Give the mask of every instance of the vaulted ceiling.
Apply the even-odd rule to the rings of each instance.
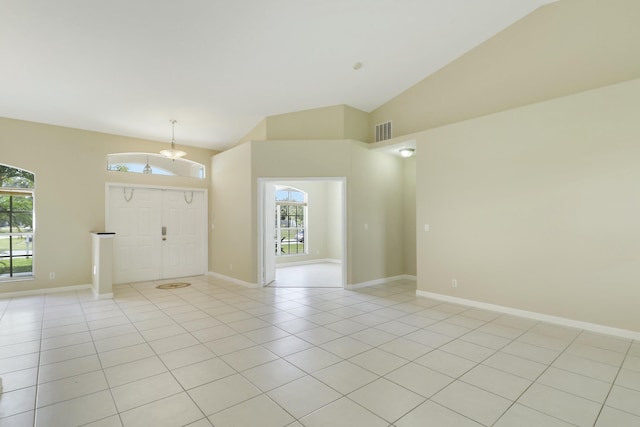
[[[170,119],[176,119],[176,143],[220,150],[229,147],[267,116],[343,103],[370,112],[541,6],[555,0],[233,0],[115,0],[105,1],[59,0],[0,0],[0,116],[167,142],[171,136]]]

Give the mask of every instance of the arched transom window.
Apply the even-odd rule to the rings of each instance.
[[[161,155],[153,153],[116,153],[107,155],[107,169],[110,171],[140,173],[147,174],[177,176],[189,177],[201,179],[205,179],[205,168],[202,164],[186,159],[177,159],[173,160]]]

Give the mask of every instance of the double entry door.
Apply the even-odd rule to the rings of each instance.
[[[204,274],[207,256],[206,195],[204,190],[180,190],[117,186],[109,186],[107,206],[107,231],[115,232],[114,247],[114,284],[199,275]]]

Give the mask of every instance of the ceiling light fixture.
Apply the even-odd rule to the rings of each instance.
[[[144,166],[143,173],[146,174],[152,174],[152,169],[149,164],[148,155],[147,157],[145,167]]]
[[[170,120],[172,127],[172,132],[171,149],[160,150],[160,154],[173,160],[180,158],[186,155],[186,152],[179,150],[175,149],[175,126],[176,120]]]
[[[413,148],[403,148],[399,150],[399,152],[401,155],[401,156],[406,158],[411,157],[414,155],[415,151]]]

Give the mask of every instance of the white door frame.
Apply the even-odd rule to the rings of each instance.
[[[204,207],[203,218],[205,226],[201,244],[202,244],[202,262],[203,270],[201,274],[204,275],[208,272],[208,231],[209,227],[208,214],[208,191],[206,188],[192,187],[181,187],[165,186],[138,184],[115,182],[105,182],[105,231],[109,231],[111,225],[110,210],[110,189],[115,187],[132,188],[141,188],[158,190],[187,191],[202,192],[204,197]]]
[[[262,213],[263,235],[263,252],[264,260],[262,264],[263,268],[261,277],[262,279],[261,286],[267,286],[275,280],[276,272],[276,254],[279,247],[278,240],[278,236],[274,235],[272,240],[271,235],[272,226],[276,221],[277,216],[275,210],[276,206],[275,195],[275,186],[269,182],[263,182],[263,208]],[[269,242],[271,239],[275,244],[275,250],[270,250],[274,246]]]
[[[265,264],[266,260],[265,253],[265,237],[266,233],[265,226],[265,216],[264,207],[265,187],[267,183],[294,181],[329,181],[341,183],[341,200],[342,206],[341,213],[342,251],[342,281],[341,286],[345,288],[347,281],[347,275],[348,255],[347,248],[348,244],[347,231],[347,177],[305,177],[301,178],[289,177],[269,178],[257,178],[257,229],[258,233],[257,246],[257,259],[258,273],[257,282],[260,288],[266,286],[265,279]]]

